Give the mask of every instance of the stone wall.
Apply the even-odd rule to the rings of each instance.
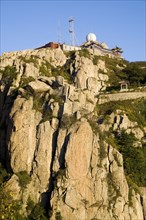
[[[122,93],[108,94],[103,94],[99,96],[99,99],[98,104],[102,104],[110,101],[117,101],[130,100],[135,99],[142,98],[146,99],[146,92],[126,92]]]

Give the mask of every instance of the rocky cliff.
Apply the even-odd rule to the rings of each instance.
[[[145,139],[146,127],[145,120],[146,114],[145,107],[146,101],[142,98],[126,101],[108,102],[104,104],[99,104],[99,95],[104,92],[110,84],[110,78],[115,70],[107,64],[107,58],[98,57],[85,50],[71,53],[65,53],[60,49],[44,49],[23,51],[3,54],[1,58],[1,68],[0,77],[1,81],[0,104],[0,159],[2,166],[7,172],[1,184],[2,189],[5,194],[10,196],[10,200],[19,202],[19,207],[21,218],[30,219],[40,219],[89,220],[146,220],[146,206],[145,202],[146,190],[146,180]],[[112,60],[117,71],[124,69],[127,63],[120,60]],[[1,218],[9,219],[7,215],[12,209],[6,211],[7,205],[1,207]],[[3,197],[0,202],[5,204]],[[14,210],[14,219],[16,219],[15,214],[16,210]]]

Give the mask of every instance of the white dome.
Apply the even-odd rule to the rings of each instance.
[[[89,33],[86,38],[87,41],[96,41],[96,35],[93,33]]]

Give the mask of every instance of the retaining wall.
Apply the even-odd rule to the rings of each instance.
[[[123,92],[125,93],[120,93],[108,94],[104,94],[99,96],[99,99],[98,104],[101,104],[112,101],[116,101],[131,100],[135,99],[142,98],[146,99],[146,92]]]

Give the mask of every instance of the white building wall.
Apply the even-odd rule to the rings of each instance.
[[[76,51],[81,50],[81,47],[68,45],[64,44],[61,46],[64,51]]]

